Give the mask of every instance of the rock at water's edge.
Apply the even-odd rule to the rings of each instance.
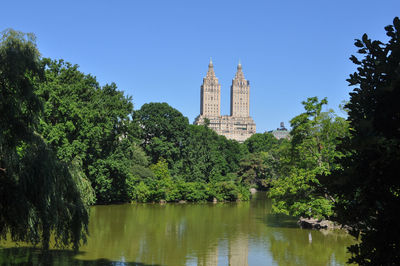
[[[308,229],[347,229],[339,225],[338,225],[331,221],[327,220],[320,220],[313,218],[306,218],[300,217],[300,220],[299,218],[298,223],[301,228]]]

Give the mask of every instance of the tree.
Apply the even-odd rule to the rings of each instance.
[[[154,174],[154,178],[149,180],[150,186],[154,195],[153,200],[157,201],[162,200],[171,201],[175,201],[181,199],[181,196],[178,190],[177,183],[173,181],[168,168],[168,163],[162,157],[157,163],[150,166],[150,168]]]
[[[285,167],[284,162],[280,160],[285,156],[285,148],[288,144],[288,140],[286,139],[277,140],[271,133],[256,133],[249,138],[243,143],[249,153],[242,157],[240,163],[240,167],[238,174],[245,183],[258,186],[260,188],[264,189],[269,188],[272,181],[280,177],[280,174]]]
[[[274,148],[274,147],[278,145],[279,141],[270,133],[256,133],[246,140],[245,140],[244,144],[247,148],[250,153],[260,152],[265,151],[263,152],[267,152]]]
[[[131,97],[125,96],[123,92],[118,90],[116,84],[112,83],[101,87],[95,77],[80,72],[77,65],[73,65],[62,60],[43,59],[46,69],[45,73],[46,81],[41,83],[37,93],[44,103],[44,112],[40,124],[39,131],[57,153],[58,158],[66,162],[77,162],[77,171],[86,183],[91,184],[95,192],[98,203],[123,202],[130,200],[130,188],[127,183],[133,184],[135,179],[151,172],[147,168],[148,162],[137,143],[138,127],[131,119],[133,108]]]
[[[271,189],[269,193],[273,200],[273,212],[282,213],[298,216],[317,217],[321,218],[333,215],[332,207],[335,199],[328,194],[325,187],[320,184],[316,176],[329,174],[334,169],[340,168],[339,164],[335,163],[335,159],[343,156],[343,154],[335,149],[340,142],[339,137],[345,137],[348,133],[348,127],[347,123],[343,118],[335,116],[333,111],[322,112],[322,106],[328,104],[326,99],[319,101],[317,97],[312,97],[303,102],[305,112],[295,117],[290,121],[292,129],[291,133],[291,142],[289,158],[289,165],[282,164],[282,170],[286,169],[280,178],[273,180]],[[281,162],[285,162],[284,158]]]
[[[248,185],[252,186],[256,186],[259,188],[267,188],[269,184],[269,180],[267,177],[267,166],[263,160],[263,156],[259,153],[251,153],[243,157],[240,163],[240,168],[238,172],[238,176],[240,176],[242,182]]]
[[[217,133],[211,129],[205,126],[189,125],[189,136],[185,142],[185,147],[184,151],[186,156],[183,161],[183,170],[181,174],[185,177],[185,181],[192,182],[194,181],[207,183],[220,178],[224,170],[228,167],[224,154],[218,150],[223,147],[218,145],[219,137]]]
[[[12,240],[28,242],[35,244],[42,243],[43,249],[48,249],[51,233],[54,237],[57,245],[64,246],[72,244],[77,250],[81,240],[86,240],[88,219],[88,210],[82,200],[82,191],[77,186],[78,176],[74,176],[67,164],[58,160],[54,153],[36,132],[38,126],[39,116],[42,109],[41,102],[35,94],[38,82],[43,81],[43,66],[40,62],[40,55],[35,43],[35,37],[31,34],[25,34],[12,30],[8,30],[3,33],[0,44],[0,186],[0,238],[6,238],[9,233]]]
[[[134,112],[133,117],[134,121],[139,125],[141,131],[140,131],[139,136],[142,141],[142,146],[153,164],[157,163],[160,158],[164,158],[168,163],[174,174],[179,170],[181,160],[183,157],[182,150],[183,144],[188,134],[188,129],[189,123],[187,118],[182,115],[179,111],[173,108],[166,103],[149,103],[143,105],[140,110]]]
[[[360,60],[354,54],[350,59],[358,66],[357,71],[348,78],[349,86],[357,86],[350,94],[350,101],[346,106],[349,110],[349,119],[351,130],[351,136],[343,138],[343,143],[340,148],[343,153],[352,153],[348,156],[338,161],[344,168],[333,172],[328,178],[320,177],[321,182],[328,186],[329,192],[338,199],[335,205],[336,218],[340,223],[348,225],[353,229],[351,233],[362,240],[349,248],[352,255],[350,262],[357,263],[361,265],[397,265],[400,260],[400,231],[397,216],[400,211],[400,110],[398,106],[400,99],[400,21],[397,16],[391,25],[384,27],[389,40],[386,44],[379,41],[372,41],[365,33],[360,40],[356,39],[355,44],[359,49],[358,53],[364,57]]]

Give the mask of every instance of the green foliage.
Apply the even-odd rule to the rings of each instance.
[[[256,133],[246,140],[244,143],[250,153],[268,152],[272,149],[277,146],[279,141],[270,133]]]
[[[273,200],[272,210],[276,213],[282,213],[287,215],[312,217],[319,218],[329,217],[333,215],[332,206],[332,201],[320,195],[315,191],[315,187],[319,184],[313,172],[307,169],[294,168],[290,171],[289,175],[273,181],[271,190],[269,191],[269,195]]]
[[[150,201],[157,201],[161,200],[172,201],[184,200],[191,201],[202,201],[211,200],[209,184],[217,182],[233,180],[230,176],[238,170],[240,158],[244,154],[243,149],[239,143],[222,137],[206,126],[189,125],[188,120],[178,111],[165,103],[151,103],[143,105],[141,109],[134,113],[134,121],[139,124],[140,136],[143,140],[141,145],[154,164],[151,168],[155,176],[153,179],[143,180],[150,192],[150,196],[145,200]]]
[[[40,56],[35,44],[33,35],[27,35],[11,30],[3,32],[0,44],[0,177],[0,239],[6,239],[9,233],[13,241],[22,241],[31,243],[35,245],[41,243],[44,250],[49,248],[50,235],[54,236],[55,243],[59,246],[68,246],[72,244],[76,250],[79,246],[81,240],[86,241],[88,218],[88,210],[85,204],[91,201],[90,195],[82,200],[82,193],[87,190],[87,183],[83,182],[78,175],[74,175],[67,164],[58,160],[54,153],[36,132],[41,108],[41,102],[35,94],[37,84],[43,80],[43,67],[40,63]]]
[[[329,174],[331,170],[339,169],[340,165],[335,163],[335,159],[343,157],[343,153],[339,152],[336,148],[340,143],[339,138],[348,135],[348,123],[342,118],[335,116],[331,110],[327,112],[322,112],[322,106],[328,103],[326,99],[319,101],[315,96],[303,103],[306,112],[294,117],[291,121],[292,130],[291,133],[291,141],[289,151],[281,151],[289,157],[280,159],[281,168],[279,172],[280,178],[273,179],[272,183],[272,187],[269,194],[273,201],[273,211],[277,213],[283,213],[298,216],[316,217],[320,218],[325,217],[329,217],[333,215],[332,209],[335,199],[326,192],[326,188],[320,184],[316,176]]]
[[[235,201],[241,199],[248,199],[248,194],[246,194],[242,195],[241,192],[244,192],[243,189],[239,189],[239,187],[232,181],[224,181],[222,182],[218,182],[214,184],[213,184],[211,189],[210,194],[219,201]]]
[[[169,165],[174,169],[182,158],[182,146],[187,136],[187,130],[189,123],[187,118],[182,115],[179,111],[173,108],[166,103],[149,103],[142,106],[140,110],[134,112],[133,117],[134,121],[138,124],[140,129],[139,136],[142,141],[142,147],[150,158],[152,163],[157,163],[161,157],[166,159]]]
[[[123,92],[119,91],[114,83],[101,87],[93,76],[84,74],[78,70],[78,66],[67,63],[62,60],[57,61],[44,58],[46,82],[40,84],[40,88],[37,93],[44,103],[44,115],[40,122],[39,131],[57,153],[58,158],[66,162],[79,161],[78,168],[79,176],[84,179],[84,183],[91,183],[98,203],[123,202],[129,200],[131,191],[128,191],[127,183],[132,183],[133,179],[152,174],[147,168],[148,163],[145,155],[137,145],[134,137],[138,135],[138,127],[132,121],[130,117],[133,111],[133,107],[130,97],[125,97]]]
[[[43,69],[39,62],[40,58],[40,54],[36,47],[34,34],[25,34],[10,29],[3,32],[0,41],[0,86],[1,91],[0,120],[0,128],[2,131],[1,142],[14,147],[23,145],[21,141],[29,140],[37,125],[39,112],[41,111],[41,104],[38,98],[34,94],[36,88],[35,81],[39,81],[43,79]]]
[[[218,150],[217,141],[218,143],[218,135],[212,130],[204,126],[190,125],[189,129],[190,135],[186,142],[185,149],[186,156],[183,162],[185,179],[190,182],[209,182],[221,176],[222,168],[226,163],[222,154]]]
[[[363,265],[397,265],[400,260],[400,231],[396,217],[400,210],[400,185],[399,181],[400,163],[400,110],[398,106],[400,99],[400,20],[397,16],[392,24],[385,28],[389,41],[385,44],[379,41],[372,41],[365,33],[360,40],[356,40],[355,45],[359,48],[358,52],[364,57],[360,60],[354,54],[350,59],[358,66],[357,70],[348,80],[351,86],[357,86],[350,94],[350,100],[347,105],[351,130],[351,137],[343,138],[343,143],[339,149],[344,153],[351,153],[349,157],[342,158],[339,163],[343,165],[343,169],[338,169],[328,178],[320,177],[321,182],[328,187],[329,192],[337,199],[335,206],[336,218],[340,223],[348,225],[353,228],[352,234],[357,237],[361,237],[361,241],[349,248],[353,256],[349,261]]]
[[[245,185],[239,184],[238,187],[238,196],[237,200],[242,201],[246,201],[250,200],[251,196],[250,192],[249,187]]]
[[[331,170],[341,166],[333,162],[335,158],[344,156],[336,150],[336,146],[341,142],[336,138],[348,135],[348,127],[347,123],[343,118],[335,116],[332,110],[326,112],[322,112],[322,106],[328,102],[325,98],[319,103],[317,97],[308,98],[307,102],[303,102],[306,112],[292,119],[291,124],[293,128],[291,132],[292,140],[292,162],[299,167],[311,169],[316,168],[319,174],[327,173]]]
[[[231,173],[235,172],[238,168],[239,162],[243,152],[238,142],[226,139],[224,136],[220,136],[213,130],[204,126],[189,125],[189,136],[186,141],[185,146],[185,157],[182,164],[183,168],[181,175],[184,176],[185,180],[191,182],[206,182],[217,181]]]
[[[187,183],[183,183],[180,185],[180,189],[182,192],[182,199],[191,202],[197,202],[206,201],[210,199],[209,187],[204,183],[196,182],[185,182]]]
[[[150,166],[150,168],[154,174],[154,178],[149,181],[149,186],[151,189],[151,195],[150,197],[152,201],[159,201],[161,200],[172,201],[176,200],[177,194],[177,188],[173,182],[168,168],[168,164],[165,159],[161,158],[156,164]]]
[[[287,162],[286,162],[289,144],[287,140],[285,140],[275,146],[268,152],[262,152],[252,153],[245,155],[242,159],[240,163],[240,168],[238,172],[238,176],[240,176],[240,181],[246,184],[259,189],[266,189],[270,188],[272,182],[277,179],[284,175],[287,166]]]
[[[81,162],[76,159],[71,162],[71,163],[69,167],[69,171],[79,191],[80,191],[81,197],[86,206],[88,206],[93,205],[96,201],[96,197],[95,192],[90,181],[87,179],[83,171],[82,170]]]
[[[151,198],[150,191],[147,185],[142,181],[139,181],[141,182],[137,185],[129,185],[130,191],[130,198],[138,202],[146,202],[150,201]]]
[[[159,180],[164,180],[171,179],[171,176],[168,169],[168,164],[165,159],[161,158],[155,165],[151,165],[150,168],[154,174],[155,178]]]
[[[261,188],[265,188],[268,187],[269,179],[267,179],[267,172],[266,174],[267,167],[260,153],[250,153],[243,158],[240,163],[240,168],[238,172],[242,182],[250,186]]]
[[[256,133],[246,140],[243,145],[247,149],[249,153],[241,157],[240,166],[238,174],[242,182],[253,187],[257,187],[259,189],[269,189],[272,181],[287,173],[286,169],[288,164],[287,159],[289,156],[289,141],[286,139],[277,140],[271,133]]]
[[[162,200],[169,201],[176,201],[181,199],[181,192],[179,189],[179,183],[172,179],[170,172],[168,168],[168,163],[162,157],[157,163],[150,166],[150,174],[134,177],[136,178],[127,179],[126,183],[128,188],[128,192],[129,196],[132,201],[145,202],[158,202]]]
[[[288,156],[285,152],[288,152],[289,143],[285,139],[277,148],[268,152],[260,152],[260,156],[265,166],[265,177],[264,186],[270,187],[273,180],[277,179],[287,172],[286,168],[288,164],[285,160],[287,160]]]

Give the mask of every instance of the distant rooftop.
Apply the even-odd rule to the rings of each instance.
[[[280,139],[284,138],[289,139],[290,135],[290,133],[284,125],[284,122],[281,122],[280,124],[280,128],[278,128],[275,130],[269,131],[267,132],[273,134],[275,138]]]

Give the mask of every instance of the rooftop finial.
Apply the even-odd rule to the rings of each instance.
[[[214,78],[215,76],[213,65],[211,56],[210,58],[209,65],[208,64],[208,69],[206,77],[209,77]]]
[[[238,65],[238,69],[241,69],[242,67],[240,59],[239,60]]]

